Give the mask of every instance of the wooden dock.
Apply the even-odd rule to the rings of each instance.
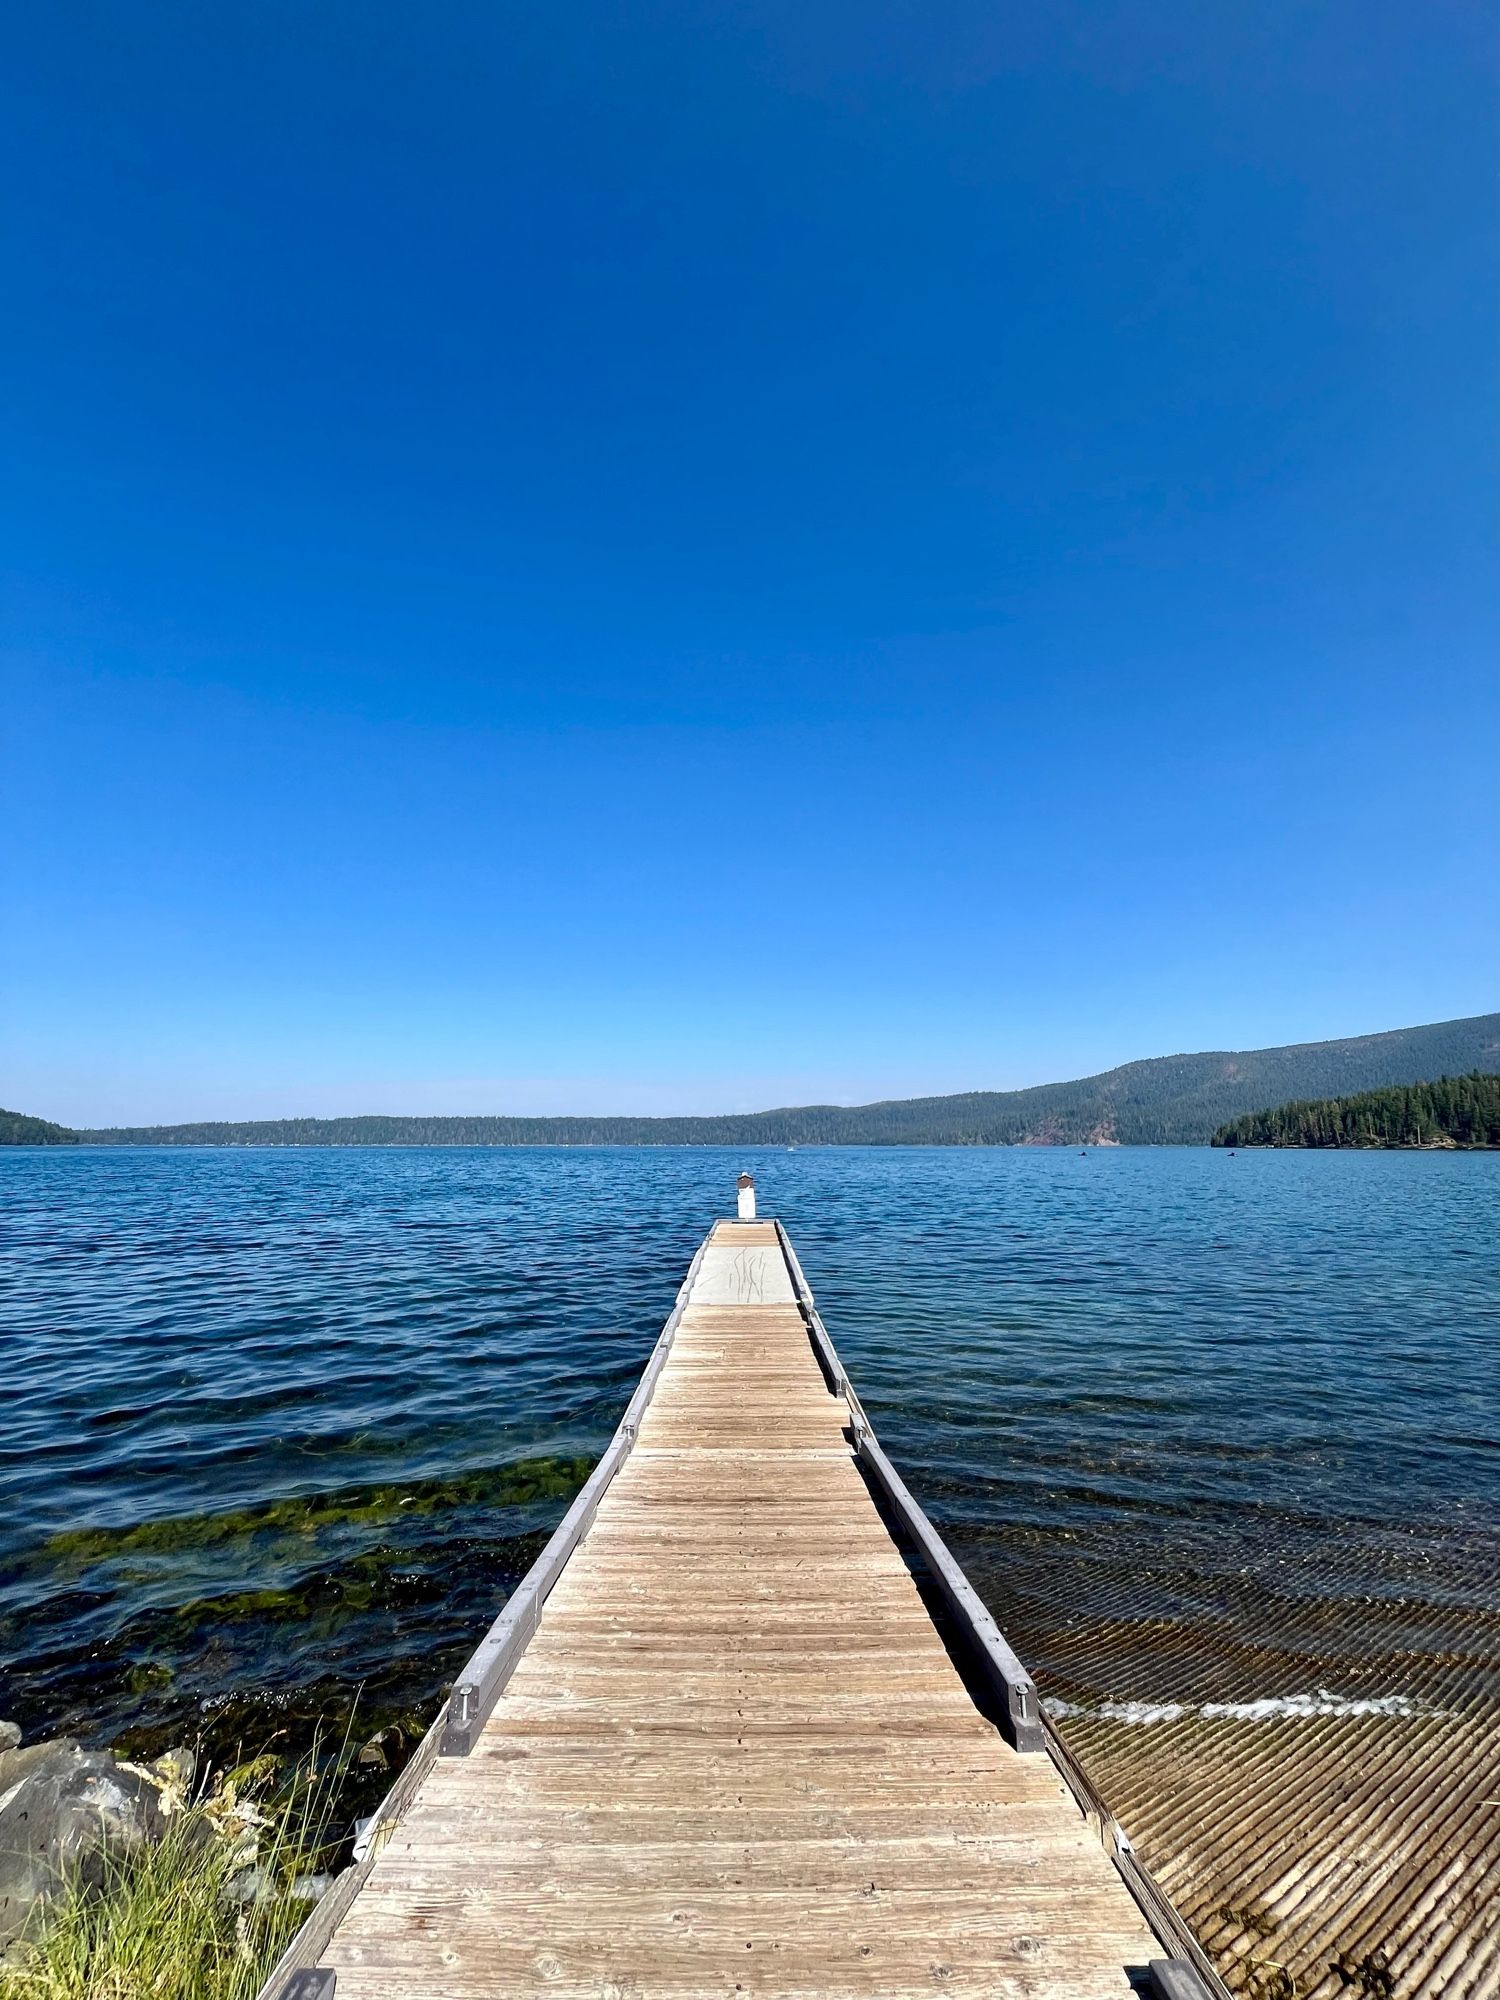
[[[335,1974],[338,2000],[461,2000],[541,1994],[560,2000],[698,2000],[698,1996],[985,1996],[985,2000],[1098,2000],[1133,1990],[1179,1996],[1209,1991],[1155,1934],[1048,1749],[1032,1685],[882,1455],[823,1330],[788,1242],[777,1224],[719,1222],[706,1239],[610,1452],[455,1688],[449,1707],[385,1806],[372,1850],[338,1882],[265,1989],[269,1996],[325,1993]]]

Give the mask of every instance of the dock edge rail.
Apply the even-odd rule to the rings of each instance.
[[[797,1299],[829,1386],[848,1403],[855,1449],[891,1510],[917,1549],[985,1676],[1001,1702],[1010,1739],[1018,1752],[1043,1752],[1049,1745],[1035,1682],[1000,1631],[997,1624],[877,1441],[872,1425],[850,1383],[814,1303],[813,1296],[784,1226],[778,1220],[775,1225]]]
[[[809,1334],[829,1385],[848,1404],[855,1447],[883,1497],[920,1553],[971,1654],[1002,1703],[1011,1741],[1020,1753],[1047,1752],[1101,1840],[1150,1927],[1178,1956],[1150,1962],[1149,1970],[1161,2000],[1232,2000],[1229,1991],[1192,1931],[1136,1855],[1129,1840],[1042,1709],[1036,1685],[941,1538],[884,1453],[817,1310],[812,1293],[783,1223],[774,1223]]]

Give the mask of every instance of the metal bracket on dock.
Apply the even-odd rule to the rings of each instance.
[[[1150,1960],[1148,1968],[1156,1992],[1161,2000],[1210,2000],[1209,1988],[1194,1967],[1185,1960]]]
[[[292,1972],[280,1989],[278,2000],[333,2000],[336,1981],[335,1969],[323,1967],[304,1967]]]
[[[1044,1752],[1047,1741],[1035,1682],[999,1630],[997,1624],[879,1444],[869,1419],[851,1385],[813,1302],[812,1294],[784,1226],[778,1220],[775,1225],[801,1311],[831,1391],[844,1397],[851,1414],[851,1436],[857,1452],[895,1516],[918,1549],[959,1630],[1001,1702],[1010,1739],[1018,1752]]]

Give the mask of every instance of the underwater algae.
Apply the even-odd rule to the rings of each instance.
[[[50,1536],[25,1562],[34,1596],[29,1614],[0,1620],[0,1651],[14,1656],[8,1700],[29,1733],[71,1733],[145,1756],[187,1740],[220,1756],[270,1741],[298,1752],[321,1730],[347,1728],[357,1710],[361,1732],[395,1727],[409,1747],[435,1712],[451,1677],[535,1556],[550,1525],[587,1479],[595,1460],[570,1454],[531,1457],[442,1477],[317,1491],[231,1510],[109,1526],[85,1525]],[[52,1622],[75,1632],[86,1615],[94,1635],[88,1647],[48,1644]]]
[[[264,1535],[314,1536],[335,1526],[380,1527],[406,1519],[428,1517],[451,1510],[517,1507],[540,1500],[569,1500],[585,1482],[595,1461],[583,1456],[550,1456],[527,1459],[451,1476],[288,1497],[237,1510],[147,1521],[124,1527],[85,1527],[57,1532],[44,1543],[44,1554],[55,1562],[81,1566],[131,1555],[163,1556],[212,1549],[243,1538]]]

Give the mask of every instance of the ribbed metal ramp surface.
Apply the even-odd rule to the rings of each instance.
[[[1056,1595],[1043,1549],[1029,1567],[1020,1551],[1009,1552],[1000,1607],[1061,1714],[1057,1727],[1232,1991],[1248,2000],[1496,2000],[1500,1993],[1500,1565],[1491,1535],[1388,1535],[1339,1542],[1313,1527],[1300,1548],[1284,1545],[1215,1604],[1222,1578],[1193,1578],[1189,1616],[1176,1573],[1120,1572],[1114,1612],[1085,1617]],[[1104,1596],[1098,1575],[1089,1578],[1092,1606]]]

